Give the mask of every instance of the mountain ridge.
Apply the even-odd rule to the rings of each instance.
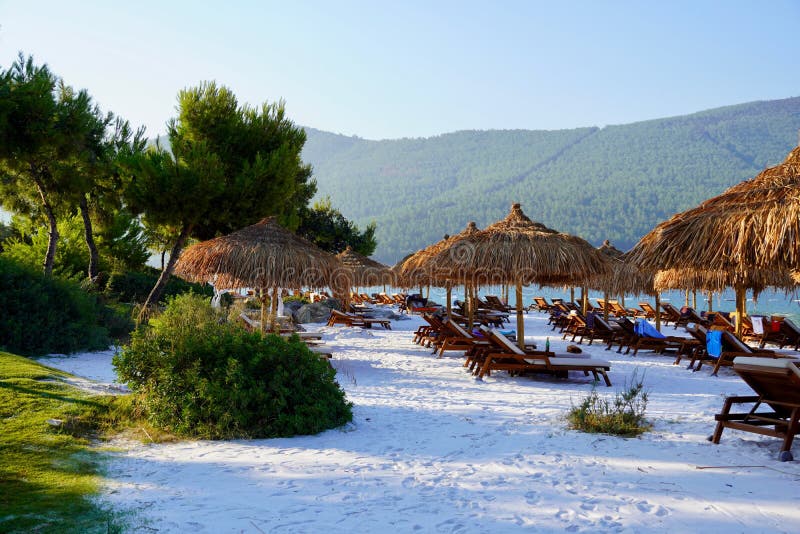
[[[430,137],[370,140],[308,128],[303,160],[313,165],[320,195],[328,195],[343,214],[361,224],[376,220],[379,244],[374,257],[389,264],[445,235],[459,232],[470,219],[483,226],[505,216],[511,203],[519,201],[530,217],[556,229],[577,234],[598,245],[606,238],[626,249],[664,218],[694,205],[744,179],[752,178],[767,166],[778,164],[795,144],[800,123],[800,96],[786,99],[730,105],[685,115],[625,124],[554,130],[460,130]]]

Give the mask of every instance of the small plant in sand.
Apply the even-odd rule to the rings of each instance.
[[[591,433],[602,433],[627,437],[635,437],[648,430],[651,426],[644,417],[648,400],[648,393],[643,386],[643,378],[639,379],[635,371],[629,381],[625,385],[623,391],[616,393],[613,399],[600,396],[595,389],[578,405],[573,407],[569,413],[568,418],[571,428]]]

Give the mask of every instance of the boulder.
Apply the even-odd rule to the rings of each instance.
[[[296,323],[316,323],[325,322],[329,319],[331,310],[335,307],[336,301],[330,300],[326,301],[302,305],[301,307],[292,313],[294,319]]]

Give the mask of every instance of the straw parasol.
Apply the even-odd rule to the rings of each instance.
[[[402,280],[418,284],[444,285],[447,291],[446,304],[448,315],[451,311],[451,298],[452,284],[448,279],[445,273],[440,271],[431,259],[443,249],[455,240],[473,235],[479,231],[475,221],[470,221],[464,230],[453,236],[445,235],[443,239],[405,258],[400,266],[399,272]],[[465,292],[469,291],[465,286]]]
[[[349,273],[333,255],[321,250],[312,243],[279,225],[273,217],[268,217],[253,225],[245,227],[230,234],[199,243],[187,248],[178,259],[175,269],[176,274],[193,281],[202,282],[211,281],[217,289],[257,288],[261,292],[261,328],[263,333],[266,328],[266,291],[274,288],[276,295],[278,287],[329,286],[336,290],[349,285]],[[273,310],[277,299],[272,298]]]
[[[394,278],[394,274],[389,267],[356,252],[348,245],[345,250],[336,255],[337,259],[352,272],[352,282],[355,287],[367,287],[393,283]]]
[[[758,288],[758,282],[769,279],[786,280],[782,272],[794,271],[800,264],[800,147],[793,149],[782,164],[765,170],[756,177],[733,186],[720,195],[707,200],[694,208],[678,214],[663,222],[639,241],[630,254],[631,261],[643,268],[652,271],[673,269],[717,272],[717,278],[726,277],[726,286],[735,288],[737,295],[737,314],[744,314],[745,292],[749,287]],[[754,270],[775,271],[771,274],[752,275]]]
[[[604,256],[585,240],[576,236],[558,232],[530,219],[523,213],[519,204],[513,204],[508,216],[483,230],[464,237],[449,240],[446,245],[429,259],[437,273],[452,281],[461,281],[475,285],[508,283],[516,285],[518,343],[524,347],[524,328],[522,312],[522,286],[537,283],[541,285],[563,286],[572,283],[583,283],[591,277],[608,272],[608,263]]]

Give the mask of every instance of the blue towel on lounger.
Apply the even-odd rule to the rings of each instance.
[[[719,358],[721,356],[722,348],[722,331],[716,330],[712,330],[706,333],[706,345],[707,354],[711,357],[715,359]]]
[[[654,327],[647,321],[642,319],[638,319],[635,324],[634,330],[637,334],[643,337],[658,339],[663,339],[666,337]]]

